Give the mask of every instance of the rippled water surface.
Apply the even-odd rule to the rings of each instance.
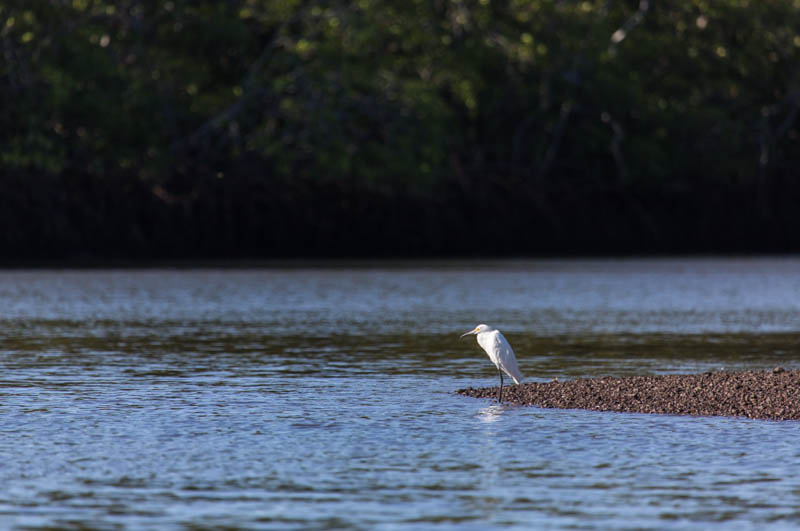
[[[7,271],[0,276],[0,528],[44,528],[483,529],[515,527],[551,529],[732,528],[797,528],[800,522],[800,423],[624,414],[509,407],[455,395],[459,387],[495,385],[496,371],[473,340],[458,336],[481,321],[502,329],[516,350],[521,370],[530,381],[595,376],[800,367],[800,259],[694,259],[690,260],[547,261],[385,264],[220,270]]]

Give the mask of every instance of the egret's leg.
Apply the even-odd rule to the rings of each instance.
[[[502,398],[503,378],[502,372],[499,368],[498,370],[500,377],[500,385],[498,393],[498,403],[502,403]]]

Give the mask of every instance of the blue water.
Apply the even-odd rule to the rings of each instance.
[[[0,273],[0,528],[37,528],[490,529],[795,528],[800,526],[800,449],[797,422],[643,415],[512,407],[455,395],[458,388],[495,385],[496,371],[472,339],[457,336],[482,321],[502,329],[515,348],[522,371],[532,381],[587,376],[695,372],[712,369],[800,367],[800,259],[694,260],[560,261],[400,264],[229,270],[16,271]]]

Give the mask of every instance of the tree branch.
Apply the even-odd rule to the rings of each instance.
[[[553,139],[545,153],[543,160],[540,166],[537,178],[542,179],[548,173],[560,146],[566,127],[568,120],[573,108],[571,101],[566,101],[562,104],[558,122],[553,135]]]
[[[196,143],[211,132],[217,129],[223,124],[231,120],[244,109],[245,104],[257,96],[264,94],[266,90],[254,88],[256,75],[260,72],[271,55],[272,51],[285,28],[299,19],[304,13],[311,0],[305,0],[296,11],[293,16],[285,20],[274,29],[258,58],[251,64],[245,77],[241,82],[242,94],[238,100],[204,123],[191,134],[175,142],[170,146],[171,150],[176,151]]]

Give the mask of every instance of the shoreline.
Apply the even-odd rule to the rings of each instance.
[[[578,378],[573,380],[525,383],[503,387],[503,402],[514,405],[564,409],[581,409],[598,411],[699,416],[721,416],[775,420],[800,420],[800,370],[788,370],[778,367],[769,371],[707,372],[700,374],[652,375],[623,377]],[[498,387],[458,389],[457,394],[478,398],[496,399]]]

